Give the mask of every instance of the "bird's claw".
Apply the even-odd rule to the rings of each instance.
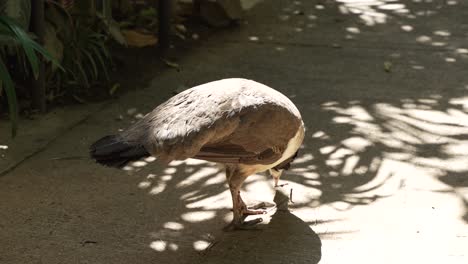
[[[259,223],[263,222],[263,219],[261,218],[257,218],[252,220],[247,221],[243,221],[239,223],[234,222],[234,221],[230,223],[230,224],[223,228],[223,231],[228,231],[241,230],[260,230],[257,225]]]

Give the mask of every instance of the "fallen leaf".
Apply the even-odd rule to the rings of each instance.
[[[157,44],[158,40],[154,34],[148,33],[144,33],[134,30],[122,30],[122,33],[125,38],[127,43],[129,46],[138,47],[152,46]]]
[[[85,104],[86,102],[86,101],[77,95],[72,95],[73,98],[78,102],[82,104]]]
[[[115,83],[111,88],[109,91],[109,95],[111,95],[111,96],[116,92],[119,87],[120,89],[120,85],[119,83]]]
[[[170,61],[165,59],[162,59],[165,64],[170,67],[175,68],[179,70],[180,68],[179,64]]]
[[[176,25],[175,26],[175,27],[178,31],[182,33],[186,33],[187,31],[186,27],[182,24],[178,24]]]
[[[392,63],[388,61],[385,61],[384,64],[384,69],[386,72],[390,72],[392,67]]]

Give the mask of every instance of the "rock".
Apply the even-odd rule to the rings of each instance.
[[[200,17],[207,23],[212,26],[217,27],[222,27],[229,26],[231,23],[241,19],[243,16],[243,11],[240,0],[199,0],[194,2],[195,5],[199,12]]]

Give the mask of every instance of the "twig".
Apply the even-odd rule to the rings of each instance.
[[[290,191],[290,195],[289,199],[291,203],[294,203],[292,198],[293,192],[293,188],[291,188]]]

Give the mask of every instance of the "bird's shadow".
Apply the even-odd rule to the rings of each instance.
[[[237,263],[241,262],[250,263],[318,263],[321,258],[321,241],[318,235],[310,228],[308,224],[293,214],[288,209],[289,198],[280,190],[276,190],[274,199],[277,209],[268,224],[260,225],[257,230],[228,232],[221,240],[206,251],[203,257],[203,263]]]

